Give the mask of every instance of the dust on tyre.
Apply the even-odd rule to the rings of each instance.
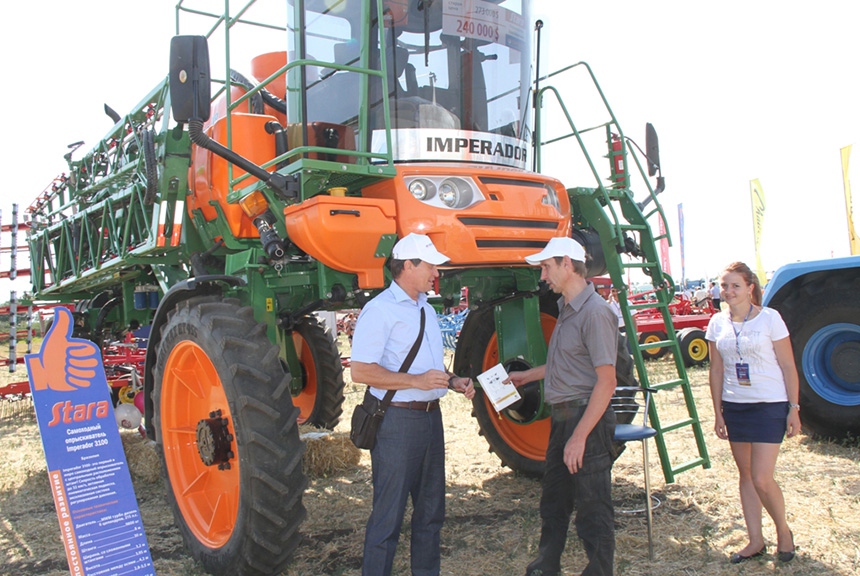
[[[213,575],[269,575],[280,572],[299,543],[298,529],[306,514],[301,498],[307,481],[302,472],[303,445],[296,424],[298,411],[291,402],[289,379],[278,356],[278,348],[267,339],[265,325],[255,322],[252,309],[216,296],[195,297],[178,304],[163,327],[154,373],[154,421],[168,500],[177,525],[192,556]]]
[[[835,273],[828,278],[820,277],[796,290],[778,308],[789,330],[800,382],[801,421],[807,430],[819,436],[834,438],[857,437],[860,433],[860,277],[857,273],[840,275]]]
[[[678,331],[676,335],[680,349],[683,362],[685,367],[702,366],[709,358],[709,353],[708,344],[705,338],[705,332],[700,329],[691,327]]]
[[[343,411],[344,391],[343,369],[337,345],[328,329],[314,316],[306,316],[297,325],[292,333],[293,340],[301,367],[301,375],[295,375],[294,385],[298,380],[300,385],[293,393],[293,402],[300,411],[298,422],[331,429],[336,426]]]
[[[639,344],[652,344],[661,341],[665,341],[667,337],[665,333],[657,331],[642,332],[639,337]],[[668,348],[653,347],[651,348],[642,349],[642,355],[644,359],[658,359],[665,355],[668,351]]]

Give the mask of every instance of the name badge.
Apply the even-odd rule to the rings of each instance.
[[[739,385],[746,386],[751,386],[749,364],[745,363],[736,363],[736,372],[737,378]]]

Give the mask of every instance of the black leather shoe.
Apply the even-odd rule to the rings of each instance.
[[[739,553],[733,553],[730,558],[730,564],[738,564],[752,558],[760,557],[764,555],[766,551],[766,545],[761,550],[751,555],[746,556]]]

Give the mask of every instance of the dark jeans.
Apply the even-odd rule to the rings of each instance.
[[[611,497],[612,440],[616,421],[614,412],[610,407],[587,438],[582,468],[575,474],[570,474],[563,460],[564,448],[587,406],[558,409],[554,405],[550,437],[546,455],[546,468],[543,479],[540,512],[542,523],[538,557],[527,567],[527,573],[540,568],[545,576],[560,573],[560,561],[566,542],[571,514],[576,509],[575,524],[578,536],[582,540],[589,562],[583,572],[583,576],[612,576],[615,546],[614,523],[614,510]]]
[[[411,567],[413,576],[437,576],[440,572],[440,531],[444,520],[445,504],[444,434],[440,410],[425,412],[403,408],[389,407],[377,435],[376,446],[371,450],[373,491],[373,506],[366,528],[362,576],[388,576],[391,571],[408,497],[412,497],[413,511],[411,522]]]

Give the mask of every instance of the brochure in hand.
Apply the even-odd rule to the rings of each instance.
[[[512,383],[503,383],[509,377],[501,364],[497,364],[485,372],[477,376],[478,381],[497,412],[502,410],[520,399],[521,397],[516,388]]]

